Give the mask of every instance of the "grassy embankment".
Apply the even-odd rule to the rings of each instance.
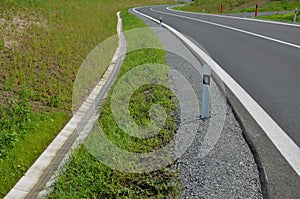
[[[72,0],[68,1],[54,0],[32,0],[28,1],[20,0],[0,0],[0,81],[0,124],[1,128],[0,135],[0,197],[4,196],[13,186],[71,117],[72,95],[73,83],[80,65],[90,51],[97,45],[107,38],[116,33],[116,12],[125,8],[147,4],[171,3],[171,0],[156,0],[143,2],[136,0],[127,0],[123,1],[113,0]],[[99,77],[106,68],[99,68]],[[112,59],[108,55],[107,62]]]
[[[296,20],[298,22],[300,22],[300,11],[299,13],[300,5],[300,0],[296,0],[294,1],[275,1],[268,4],[267,9],[269,9],[265,11],[272,11],[287,10],[291,10],[291,12],[286,14],[279,14],[264,16],[259,16],[256,18],[271,20],[279,21],[284,22],[293,22],[294,18],[294,14],[293,10],[296,8],[298,8],[298,12]]]
[[[264,16],[259,16],[256,18],[263,19],[272,20],[276,21],[285,22],[293,22],[294,18],[294,14],[293,13],[289,13],[287,14],[279,14]],[[298,22],[300,22],[300,15],[298,12],[296,20]]]
[[[161,170],[147,173],[137,174],[122,172],[112,169],[98,161],[88,152],[84,145],[74,152],[71,162],[66,167],[66,171],[63,172],[56,183],[54,191],[50,194],[49,198],[152,198],[177,198],[179,193],[177,179],[175,173],[166,168]],[[103,106],[99,120],[103,130],[110,141],[120,148],[133,152],[142,153],[148,152],[160,148],[169,142],[177,128],[175,121],[171,113],[175,110],[177,106],[173,100],[173,96],[172,92],[165,88],[160,86],[147,85],[138,89],[131,98],[129,109],[132,116],[138,124],[143,125],[149,124],[150,120],[148,111],[153,104],[159,104],[164,107],[168,116],[164,127],[156,136],[146,139],[140,139],[131,137],[122,131],[117,125],[113,117],[111,107],[110,96]],[[145,49],[129,52],[126,56],[125,62],[121,69],[118,79],[127,72],[137,66],[148,63],[166,64],[165,55],[164,51],[156,49]],[[122,11],[121,16],[123,18],[124,30],[135,28],[146,27],[145,24],[127,11]],[[156,43],[159,42],[149,28],[144,34],[144,39],[139,46],[143,46],[143,42],[152,42]],[[168,67],[163,70],[159,70],[155,75],[163,81],[167,82]],[[138,39],[127,35],[129,46],[136,43],[132,41]]]
[[[186,11],[198,12],[202,12],[203,4],[205,7],[205,13],[219,13],[220,5],[223,5],[223,13],[230,13],[251,12],[255,12],[255,6],[257,2],[259,6],[259,12],[270,11],[293,11],[296,7],[300,8],[300,0],[289,1],[289,0],[275,1],[269,0],[267,1],[241,0],[226,1],[222,0],[197,0],[193,3],[182,7],[175,8]],[[257,18],[261,18],[273,20],[289,22],[293,21],[293,14],[292,12],[288,14],[281,14],[269,16],[260,16]],[[300,19],[298,14],[297,22]]]

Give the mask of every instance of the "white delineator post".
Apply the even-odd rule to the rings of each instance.
[[[294,23],[296,23],[297,16],[298,12],[298,8],[295,8],[294,15]]]
[[[159,19],[160,23],[160,27],[162,27],[162,17],[160,15]]]
[[[211,67],[208,65],[204,65],[203,68],[203,79],[202,96],[202,110],[201,119],[204,119],[202,120],[209,118],[210,100],[210,91]]]

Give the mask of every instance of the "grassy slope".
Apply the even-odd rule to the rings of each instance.
[[[193,3],[187,6],[180,8],[182,10],[198,12],[202,12],[202,6],[205,5],[205,12],[210,13],[219,13],[220,5],[223,5],[223,12],[229,12],[227,13],[234,12],[254,12],[256,3],[258,3],[259,7],[259,11],[271,11],[288,10],[292,10],[300,6],[300,1],[298,0],[291,1],[285,0],[280,1],[260,0],[257,1],[253,0],[232,0],[228,1],[222,0],[197,0]]]
[[[139,174],[124,173],[110,168],[98,161],[82,146],[79,150],[75,151],[71,161],[56,183],[54,190],[48,198],[151,198],[176,198],[179,192],[176,181],[175,173],[167,169],[163,169],[158,171]],[[165,107],[168,115],[168,119],[163,129],[157,136],[147,139],[138,139],[132,138],[126,134],[118,127],[113,118],[111,110],[110,97],[104,105],[101,111],[101,115],[99,121],[107,137],[116,145],[121,148],[131,151],[143,153],[160,147],[166,144],[177,128],[174,119],[170,113],[175,110],[176,106],[172,100],[173,94],[168,90],[162,87],[148,85],[137,90],[131,99],[130,110],[133,118],[140,124],[146,124],[149,122],[148,111],[152,104],[159,104]],[[159,63],[164,64],[166,63],[164,51],[153,49],[142,49],[144,50],[134,51],[127,54],[124,64],[121,69],[118,79],[129,70],[139,65],[147,63]],[[133,28],[145,27],[145,24],[127,11],[123,11],[121,15],[123,19],[124,27],[124,31]],[[145,34],[146,39],[154,42],[158,42],[151,31],[147,30]],[[163,81],[167,81],[167,70],[161,71],[157,74]],[[127,37],[129,48],[132,42],[131,38]]]
[[[67,1],[55,0],[32,0],[28,1],[20,0],[0,0],[0,34],[0,90],[1,94],[0,103],[0,167],[1,171],[0,175],[1,181],[0,197],[4,196],[23,174],[70,118],[73,83],[80,65],[89,52],[98,44],[116,32],[116,11],[134,6],[174,2],[170,0],[155,0],[149,1],[127,0],[123,1],[113,0],[71,0]],[[106,69],[102,67],[99,74]],[[107,62],[112,59],[108,55]]]
[[[256,18],[271,20],[279,21],[284,22],[293,22],[294,20],[294,13],[290,12],[292,13],[284,14],[280,14],[265,16],[259,16]],[[300,15],[298,12],[296,20],[298,22],[300,22]]]
[[[221,5],[223,5],[223,10],[224,12],[235,9],[246,7],[253,5],[255,6],[255,3],[260,2],[262,1],[258,0],[260,1],[250,0],[231,0],[227,1],[223,0],[195,0],[195,2],[186,6],[180,8],[181,10],[197,12],[202,12],[203,5],[205,8],[205,12],[208,13],[218,13]]]

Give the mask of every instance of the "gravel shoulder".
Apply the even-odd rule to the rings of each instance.
[[[192,123],[197,127],[192,137],[187,130],[187,139],[193,139],[193,142],[178,160],[173,167],[174,170],[179,170],[179,176],[181,179],[181,185],[183,189],[182,198],[263,198],[262,194],[258,171],[254,158],[243,136],[242,130],[224,96],[222,86],[217,86],[213,80],[211,84],[211,119],[204,121],[200,121],[200,113],[196,112],[201,109],[202,77],[202,68],[203,64],[191,53],[179,39],[169,32],[155,23],[143,17],[138,16],[149,25],[162,43],[166,52],[166,58],[170,68],[169,76],[173,92],[182,97],[181,99],[183,106],[190,107],[189,111],[194,116],[183,115],[179,110],[177,114],[181,118],[180,127],[187,123]],[[179,73],[189,82],[198,101],[199,107],[193,107],[191,100],[193,96],[187,92],[182,91]],[[179,147],[186,143],[178,143]]]

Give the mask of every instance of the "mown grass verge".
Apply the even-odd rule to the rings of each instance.
[[[53,190],[48,198],[146,198],[177,198],[179,194],[178,183],[176,173],[167,168],[156,171],[137,174],[118,171],[104,165],[88,152],[83,144],[73,154],[69,163],[58,179]],[[103,106],[99,122],[106,136],[118,147],[128,151],[139,153],[143,153],[155,150],[166,145],[173,136],[177,128],[176,122],[172,114],[177,109],[177,103],[173,101],[174,96],[171,91],[162,86],[146,85],[140,88],[132,95],[129,108],[132,118],[140,125],[145,125],[149,124],[150,120],[148,111],[153,104],[159,104],[165,108],[167,115],[167,119],[163,128],[156,136],[146,139],[132,138],[121,130],[116,123],[112,114],[111,105],[111,94]],[[165,52],[157,49],[143,49],[128,53],[117,80],[126,73],[137,66],[148,63],[166,64]],[[123,21],[123,30],[128,30],[134,28],[146,27],[145,24],[127,11],[122,11],[121,14]],[[149,29],[145,31],[145,41],[158,42],[153,33]],[[160,71],[156,75],[163,80],[167,81],[168,68]],[[129,44],[129,48],[134,39],[127,34],[127,39]],[[93,140],[90,135],[87,139]]]
[[[4,196],[14,185],[57,134],[71,116],[73,83],[76,77],[79,67],[90,51],[97,45],[110,36],[116,33],[116,12],[125,8],[136,6],[165,3],[172,3],[172,0],[155,0],[143,2],[136,0],[126,0],[122,1],[116,0],[70,0],[66,1],[56,0],[32,0],[28,1],[20,0],[0,0],[0,91],[1,95],[0,102],[0,156],[1,166],[0,197]],[[106,67],[100,69],[99,77]],[[107,56],[107,61],[111,60],[111,56]]]
[[[203,8],[205,13],[219,13],[220,7],[222,4],[223,6],[223,12],[228,12],[234,10],[236,10],[240,8],[247,7],[255,6],[256,3],[260,1],[248,0],[233,0],[229,1],[221,0],[196,0],[192,3],[181,7],[176,7],[175,9],[187,11],[196,12],[202,12]]]
[[[256,18],[263,19],[272,20],[276,21],[287,22],[293,22],[294,20],[294,14],[292,11],[291,13],[285,14],[267,15],[269,16],[259,16]],[[298,12],[296,20],[298,22],[300,22],[300,16]]]
[[[187,11],[198,12],[202,12],[203,6],[205,7],[205,12],[208,13],[219,13],[220,7],[222,4],[223,6],[223,13],[232,13],[251,12],[255,12],[255,8],[257,2],[259,6],[259,12],[269,11],[273,11],[294,10],[295,8],[300,6],[300,1],[298,0],[290,1],[288,0],[274,1],[270,0],[266,1],[257,0],[259,1],[251,0],[234,0],[230,1],[218,0],[196,0],[195,2],[187,5],[183,7],[176,7],[175,9]]]

